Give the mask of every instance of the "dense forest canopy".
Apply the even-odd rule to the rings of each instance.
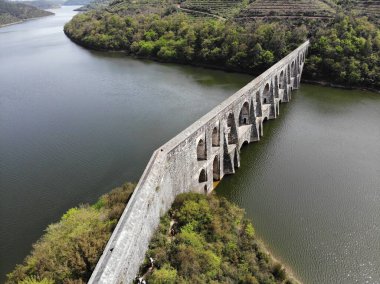
[[[46,229],[46,233],[34,244],[30,255],[26,257],[23,264],[19,265],[9,274],[6,283],[32,284],[75,283],[86,283],[89,279],[99,259],[103,252],[104,248],[136,185],[127,183],[122,186],[113,190],[109,193],[104,195],[93,205],[83,205],[69,210],[64,214],[59,222],[52,224]]]
[[[231,4],[228,0],[218,2],[201,0],[192,0],[176,4],[168,0],[161,1],[155,0],[141,1],[117,0],[100,9],[95,9],[76,16],[65,27],[65,32],[74,41],[91,49],[124,51],[132,55],[166,61],[210,66],[249,73],[256,76],[310,37],[312,44],[305,68],[304,77],[317,81],[326,81],[348,86],[361,86],[378,89],[380,85],[380,29],[374,17],[369,20],[366,16],[343,9],[350,4],[331,1],[313,1],[319,14],[307,13],[307,9],[314,11],[304,3],[291,0],[294,9],[293,14],[291,9],[286,10],[287,15],[280,15],[274,12],[264,17],[253,12],[253,3],[256,8],[279,0],[257,0],[250,3]],[[215,13],[219,18],[197,13],[201,10],[197,8],[189,12],[187,9],[198,2],[213,4],[207,11]],[[234,13],[221,12],[229,8],[234,9]],[[251,17],[240,16],[250,10]]]
[[[151,241],[149,249],[146,254],[146,258],[140,269],[140,276],[143,274],[149,284],[168,283],[249,283],[253,284],[264,283],[270,284],[281,283],[297,283],[295,279],[290,278],[282,265],[274,261],[255,237],[255,231],[251,222],[244,218],[244,211],[229,202],[224,198],[220,198],[213,194],[208,196],[192,193],[178,195],[168,214],[163,217],[157,230]],[[150,259],[153,258],[153,266]]]

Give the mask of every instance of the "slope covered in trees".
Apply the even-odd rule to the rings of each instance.
[[[53,13],[46,11],[38,9],[38,8],[21,3],[15,3],[9,2],[2,0],[0,0],[0,26],[18,22],[28,19],[33,18],[46,16],[53,15]]]
[[[86,5],[90,4],[93,1],[89,0],[69,0],[65,1],[63,5],[68,6]]]
[[[46,233],[33,245],[33,249],[29,256],[26,257],[23,264],[19,265],[8,275],[8,279],[6,283],[37,284],[70,283],[86,283],[89,279],[117,222],[121,215],[136,185],[130,183],[126,183],[121,187],[115,189],[109,193],[104,195],[93,205],[84,205],[68,210],[63,216],[59,222],[52,224],[46,229]]]
[[[74,20],[65,26],[65,32],[74,40],[90,48],[110,50],[122,50],[141,57],[156,58],[163,61],[181,62],[195,64],[206,64],[241,71],[251,71],[260,72],[264,70],[297,46],[306,39],[306,31],[304,27],[291,29],[278,23],[268,24],[254,24],[244,27],[234,23],[229,23],[213,19],[207,19],[199,18],[195,20],[185,14],[177,13],[162,17],[155,14],[143,14],[136,16],[122,16],[116,13],[94,11],[89,13],[76,16]]]
[[[239,15],[223,20],[200,15],[194,16],[189,14],[169,0],[146,0],[139,2],[128,0],[117,0],[102,9],[95,10],[76,16],[64,28],[66,34],[74,41],[89,48],[103,50],[120,50],[132,55],[166,61],[211,66],[258,75],[309,37],[312,44],[305,68],[305,77],[317,81],[325,81],[343,85],[380,89],[380,27],[367,19],[350,13],[337,3],[324,1],[323,5],[336,8],[337,14],[331,14],[322,21],[318,18],[299,16],[285,21],[277,18],[254,19],[242,20]]]
[[[290,278],[281,264],[275,262],[265,250],[255,237],[255,231],[251,222],[244,218],[244,211],[226,200],[215,195],[206,196],[201,194],[187,193],[178,196],[169,212],[161,220],[159,227],[151,241],[145,260],[140,269],[140,273],[150,284],[161,283],[273,283],[297,283],[296,280]],[[153,258],[153,267],[150,259]]]
[[[59,8],[61,3],[62,2],[57,1],[39,0],[35,0],[33,1],[24,1],[21,3],[25,4],[36,7],[36,8],[41,9],[50,9]]]
[[[358,15],[367,16],[379,25],[380,25],[380,0],[339,0],[343,5],[347,7],[347,9],[350,9],[356,12]]]

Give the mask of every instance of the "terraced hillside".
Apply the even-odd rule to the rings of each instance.
[[[240,0],[187,0],[181,4],[181,8],[198,11],[204,12],[220,16],[231,17],[239,13],[240,10],[248,4],[248,1]]]
[[[380,25],[380,0],[356,0],[353,5],[353,10],[357,12],[361,15],[365,15],[369,17],[371,19],[377,21]]]
[[[111,1],[109,5],[104,9],[107,11],[113,13],[117,13],[120,15],[127,15],[146,14],[153,13],[162,14],[166,13],[170,8],[175,9],[174,0],[114,0],[116,1]],[[102,2],[101,0],[97,3]]]
[[[246,8],[242,10],[238,16],[240,18],[301,18],[299,17],[308,18],[331,18],[335,13],[335,9],[331,5],[327,4],[329,2],[324,2],[316,0],[256,0],[251,3]]]

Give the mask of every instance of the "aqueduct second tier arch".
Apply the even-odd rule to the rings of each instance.
[[[214,186],[214,181],[222,179],[225,174],[233,174],[240,165],[240,148],[245,144],[260,140],[263,133],[263,121],[278,118],[280,101],[287,102],[291,100],[291,91],[299,87],[302,72],[309,44],[308,40],[295,50],[245,86],[175,137],[155,151],[142,176],[90,279],[89,284],[105,284],[130,283],[135,277],[149,244],[149,240],[158,224],[161,216],[168,210],[176,195],[183,192],[194,191],[205,193],[211,192]]]

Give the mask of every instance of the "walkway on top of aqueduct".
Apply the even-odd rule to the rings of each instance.
[[[279,106],[281,102],[289,102],[291,98],[291,91],[299,87],[306,54],[309,46],[308,40],[296,49],[201,118],[154,152],[104,251],[88,283],[131,283],[136,276],[140,265],[144,258],[150,239],[159,223],[161,216],[165,214],[178,194],[190,191],[210,193],[213,189],[213,182],[222,179],[225,174],[233,174],[240,165],[240,150],[243,144],[259,141],[263,133],[263,121],[276,118],[279,114]]]

